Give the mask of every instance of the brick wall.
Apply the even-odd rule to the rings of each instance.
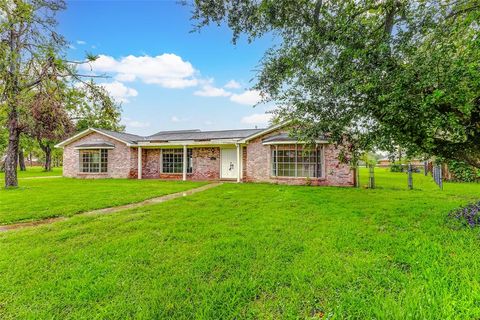
[[[320,178],[314,178],[308,179],[304,178],[284,177],[271,177],[271,146],[262,144],[262,140],[266,138],[284,132],[282,131],[276,131],[257,138],[249,142],[246,148],[247,149],[246,156],[244,171],[244,180],[248,182],[266,182],[287,184],[296,185],[308,184],[317,185],[346,186],[353,186],[354,182],[354,173],[348,164],[341,163],[338,157],[340,150],[329,144],[324,145],[324,170],[325,176]]]
[[[192,158],[193,172],[187,174],[187,180],[215,180],[220,178],[220,149],[217,147],[201,147],[199,148],[192,148]],[[160,149],[142,149],[142,178],[171,179],[181,180],[183,177],[183,173],[168,173],[170,174],[161,173]],[[137,153],[137,148],[132,148],[130,162],[130,178],[137,178],[137,168],[138,164]]]
[[[64,147],[63,154],[63,175],[67,177],[86,178],[125,178],[129,177],[130,169],[130,164],[129,160],[131,151],[130,148],[123,143],[100,134],[96,133],[91,133],[79,139]],[[76,146],[89,143],[96,143],[99,142],[107,142],[113,144],[116,148],[108,150],[108,173],[82,173],[79,171],[80,167],[79,150],[75,149]]]
[[[197,180],[213,180],[220,179],[220,147],[203,147],[201,148],[193,148],[192,152],[193,162],[193,172],[192,179]]]

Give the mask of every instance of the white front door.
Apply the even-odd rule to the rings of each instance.
[[[237,160],[237,154],[236,149],[221,149],[221,178],[224,179],[236,179],[238,175]]]

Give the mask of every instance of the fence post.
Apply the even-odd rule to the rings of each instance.
[[[355,187],[359,188],[360,186],[360,172],[359,168],[360,170],[358,163],[356,164],[355,173]]]
[[[440,164],[439,169],[439,186],[442,191],[443,189],[443,176],[442,167]]]
[[[426,161],[424,161],[424,175],[427,176],[428,174],[428,162]]]
[[[369,188],[371,189],[375,189],[375,184],[374,171],[374,167],[373,165],[369,165]]]
[[[412,169],[412,165],[410,164],[408,164],[408,187],[411,191],[413,188],[413,184]]]

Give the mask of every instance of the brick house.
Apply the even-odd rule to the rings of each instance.
[[[307,145],[290,137],[284,125],[277,125],[264,129],[254,129],[211,131],[190,130],[172,131],[162,131],[146,137],[100,129],[90,128],[60,143],[56,147],[63,148],[64,176],[79,178],[129,178],[144,179],[148,178],[188,180],[231,180],[239,182],[265,182],[291,184],[303,184],[341,186],[354,186],[354,173],[350,166],[338,160],[339,150],[333,145],[322,139],[317,140],[315,145]]]

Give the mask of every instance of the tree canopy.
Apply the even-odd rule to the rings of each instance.
[[[266,34],[273,35],[278,41],[265,54],[261,61],[255,88],[263,91],[264,101],[273,101],[279,105],[275,112],[278,119],[295,121],[295,133],[303,138],[313,138],[323,133],[329,133],[332,140],[347,143],[348,151],[370,149],[375,146],[391,152],[399,145],[411,154],[420,154],[464,161],[480,168],[480,3],[476,0],[429,0],[425,1],[375,0],[274,0],[196,0],[192,11],[197,30],[211,23],[227,25],[233,32],[234,44],[243,33],[251,41]]]

